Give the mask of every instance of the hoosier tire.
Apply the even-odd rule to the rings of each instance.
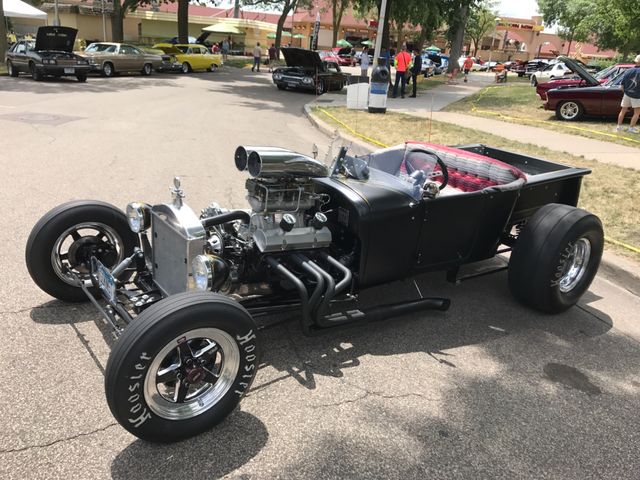
[[[602,225],[598,217],[581,209],[561,204],[549,204],[539,209],[526,224],[513,249],[509,263],[508,278],[510,289],[514,297],[523,304],[540,311],[548,313],[559,313],[573,306],[587,290],[597,272],[601,260],[604,242],[604,237]]]
[[[64,266],[69,267],[81,276],[88,277],[88,264],[91,255],[95,255],[108,268],[112,268],[125,257],[131,255],[138,244],[138,237],[130,229],[124,213],[112,205],[97,201],[73,201],[58,206],[47,213],[35,224],[28,238],[25,251],[26,264],[30,275],[36,284],[44,291],[54,297],[67,302],[80,302],[88,300],[80,287],[64,274]]]
[[[219,294],[208,292],[188,292],[168,297],[147,309],[124,331],[112,351],[106,367],[105,380],[106,399],[113,416],[129,432],[141,439],[154,442],[173,442],[202,433],[220,422],[233,411],[250,386],[258,368],[259,358],[255,324],[250,314],[238,303]]]

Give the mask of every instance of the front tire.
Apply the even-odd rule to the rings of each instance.
[[[537,79],[535,75],[532,75],[530,80],[530,84],[535,87],[538,83]]]
[[[107,62],[103,65],[102,74],[106,77],[113,77],[115,74],[115,70],[113,64],[109,62]]]
[[[152,65],[147,63],[148,64],[144,64],[141,74],[144,76],[150,76],[152,72]]]
[[[80,74],[76,76],[78,82],[83,83],[85,83],[87,80],[87,75],[85,74]]]
[[[258,344],[255,324],[250,314],[238,303],[222,295],[209,292],[189,292],[171,296],[146,309],[123,333],[110,354],[105,373],[105,388],[108,405],[116,420],[128,431],[139,438],[155,442],[173,442],[202,433],[220,422],[233,411],[252,383],[259,365]]]
[[[184,74],[190,73],[192,70],[190,64],[186,62],[182,63],[181,72]]]
[[[7,70],[10,77],[14,77],[15,78],[19,76],[19,72],[13,65],[11,61],[7,61]]]
[[[316,95],[322,95],[326,90],[325,84],[323,79],[318,79],[316,83],[315,91]]]
[[[68,302],[79,302],[86,301],[87,297],[68,272],[72,272],[88,283],[90,256],[96,256],[107,268],[111,269],[126,257],[131,255],[138,244],[138,237],[130,229],[125,215],[122,211],[107,203],[94,201],[73,201],[61,205],[46,213],[34,226],[27,240],[25,256],[26,263],[30,276],[43,291],[60,300]]]
[[[43,77],[43,75],[36,67],[34,63],[30,63],[30,72],[33,80],[36,81],[42,81]]]
[[[595,215],[575,207],[559,204],[548,204],[538,210],[526,224],[513,249],[509,264],[508,280],[511,291],[514,297],[523,304],[546,313],[559,313],[573,306],[587,290],[597,272],[603,252],[604,236],[601,222]]]
[[[556,110],[556,118],[566,121],[576,121],[582,118],[584,114],[584,109],[582,105],[578,102],[574,101],[562,101],[557,105]]]

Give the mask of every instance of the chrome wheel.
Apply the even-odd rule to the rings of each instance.
[[[182,73],[189,73],[190,69],[190,67],[188,63],[184,62],[181,69]]]
[[[589,240],[583,237],[578,240],[573,246],[566,260],[560,276],[559,285],[559,290],[563,293],[567,293],[574,289],[579,282],[583,278],[588,267],[591,254],[591,244]]]
[[[574,119],[578,116],[580,112],[580,108],[578,104],[574,102],[564,102],[560,108],[560,112],[562,117],[568,120]]]
[[[240,354],[238,346],[231,335],[224,331],[216,328],[201,328],[186,332],[173,339],[156,355],[147,373],[144,384],[144,399],[154,413],[163,418],[171,420],[183,420],[202,414],[217,404],[233,385],[240,365]]]
[[[114,74],[113,67],[110,63],[105,63],[103,67],[103,73],[106,77],[110,77]]]
[[[85,282],[89,282],[87,277],[90,270],[90,256],[95,256],[108,268],[112,268],[124,259],[123,241],[119,234],[111,227],[101,223],[82,223],[71,227],[64,231],[55,242],[51,252],[51,263],[54,271],[59,278],[69,285],[78,286],[74,277],[86,278]]]

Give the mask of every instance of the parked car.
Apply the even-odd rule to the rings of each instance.
[[[140,49],[131,45],[121,43],[105,42],[96,42],[89,45],[80,55],[88,61],[92,72],[97,72],[107,77],[111,77],[117,74],[122,73],[140,72],[141,74],[146,76],[151,75],[152,71],[160,69],[163,61],[160,55],[147,53]]]
[[[549,65],[549,61],[544,59],[534,59],[534,60],[527,62],[525,67],[525,71],[524,75],[529,76],[536,72],[545,68]]]
[[[181,65],[181,72],[188,73],[198,70],[215,71],[222,65],[222,56],[217,54],[212,54],[206,46],[198,44],[178,44],[160,43],[153,46],[153,48],[162,50],[166,54],[174,56]]]
[[[555,111],[557,118],[561,120],[575,121],[587,116],[594,116],[615,117],[619,112],[623,95],[621,83],[624,72],[619,73],[616,77],[602,84],[580,65],[571,59],[563,57],[563,61],[584,80],[586,87],[559,88],[547,91],[546,95],[547,99],[544,105],[544,109]]]
[[[319,57],[320,55],[321,60],[333,62],[339,64],[340,62],[340,58],[332,51],[318,51]]]
[[[162,61],[159,67],[155,68],[159,72],[182,72],[182,64],[178,60],[176,56],[174,55],[167,54],[160,49],[156,49],[149,47],[139,47],[143,52],[150,54],[158,55],[161,57]]]
[[[344,146],[331,166],[299,153],[275,147],[237,147],[234,160],[239,171],[246,172],[247,210],[226,210],[213,202],[199,215],[186,204],[180,179],[175,178],[170,202],[154,204],[131,202],[124,212],[102,201],[75,201],[55,207],[37,222],[28,237],[25,259],[30,276],[41,289],[63,302],[91,302],[118,337],[106,362],[104,383],[107,403],[116,421],[133,435],[152,442],[173,442],[207,431],[227,417],[245,396],[260,368],[259,316],[298,310],[300,329],[308,336],[415,312],[449,310],[450,299],[426,296],[397,303],[362,305],[358,295],[375,286],[410,280],[432,270],[446,271],[449,282],[457,282],[504,270],[503,264],[475,275],[459,276],[459,267],[509,252],[507,281],[514,298],[527,307],[553,315],[567,310],[578,302],[596,275],[603,251],[604,235],[599,217],[576,207],[585,170],[480,145],[452,148],[427,143],[409,142],[359,157],[350,155]],[[65,310],[54,309],[50,315],[65,315]],[[69,367],[69,381],[79,374]]]
[[[518,75],[518,77],[522,77],[525,76],[526,72],[527,62],[519,60],[515,60],[508,64],[507,67],[508,70]]]
[[[571,78],[565,78],[552,80],[547,82],[539,83],[536,87],[536,92],[543,102],[547,99],[546,92],[556,88],[561,88],[585,86],[588,85],[585,80],[578,75]],[[634,64],[617,64],[600,71],[592,76],[601,84],[605,83],[611,79],[617,77],[622,72],[629,68],[633,68]]]
[[[557,63],[550,64],[539,70],[531,73],[530,79],[531,85],[535,86],[540,83],[558,78],[562,78],[566,76],[574,73],[565,63],[561,62],[555,62]]]
[[[339,62],[339,66],[351,66],[351,58],[350,54],[352,49],[349,47],[336,47],[331,50],[338,56]]]
[[[494,71],[495,67],[499,64],[501,64],[501,62],[493,61],[489,62],[484,62],[481,66],[479,70],[482,71],[488,72],[490,71]]]
[[[471,71],[478,71],[480,70],[482,66],[481,65],[475,57],[471,57],[474,63],[471,69]],[[463,64],[467,57],[463,55],[463,56],[459,57],[458,62],[459,68],[462,69]]]
[[[21,40],[15,43],[4,56],[8,72],[11,77],[18,77],[21,72],[30,73],[33,80],[40,81],[46,76],[60,77],[65,76],[75,76],[79,82],[85,82],[89,71],[88,61],[72,52],[77,32],[74,28],[58,26],[43,26],[38,28],[36,40]]]
[[[431,51],[423,51],[421,55],[422,61],[422,72],[427,74],[427,76],[441,74],[444,70],[445,72],[448,65],[448,56],[447,58],[435,52]]]
[[[338,63],[331,61],[322,61],[318,52],[294,47],[281,49],[287,66],[276,68],[272,74],[273,83],[281,90],[290,89],[301,89],[313,91],[319,95],[331,90],[342,90],[347,81],[349,75],[342,72]]]

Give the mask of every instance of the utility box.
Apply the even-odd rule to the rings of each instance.
[[[347,109],[360,109],[364,110],[368,108],[369,85],[369,78],[366,76],[361,76],[353,75],[348,78],[347,95]]]
[[[383,59],[379,59],[382,61],[372,70],[369,94],[368,111],[371,113],[386,113],[387,93],[388,93],[390,73]]]

